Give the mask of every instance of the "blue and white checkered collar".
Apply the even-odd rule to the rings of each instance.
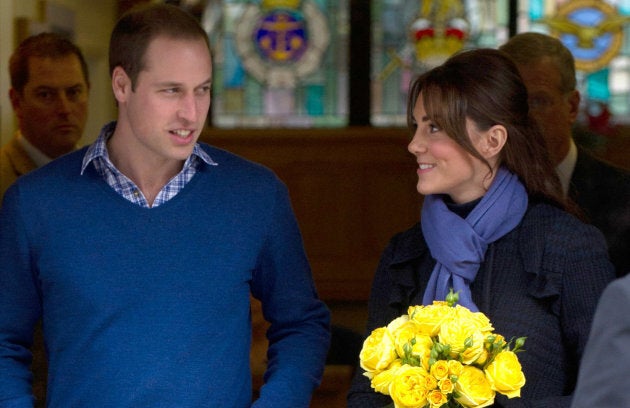
[[[81,169],[81,173],[82,175],[90,162],[97,158],[101,158],[110,163],[111,163],[108,153],[106,143],[113,133],[116,127],[116,121],[113,121],[104,125],[97,139],[93,144],[89,146],[83,159]],[[208,165],[216,166],[217,164],[203,149],[199,143],[196,143],[191,154],[187,159],[184,165],[184,169],[188,166],[192,159],[192,156],[196,156]]]

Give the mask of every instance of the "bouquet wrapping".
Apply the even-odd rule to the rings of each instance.
[[[374,391],[391,396],[394,408],[461,408],[484,407],[492,405],[497,392],[510,398],[519,397],[526,380],[516,353],[521,351],[526,337],[506,341],[502,335],[496,333],[489,319],[482,312],[474,312],[456,303],[458,296],[451,292],[444,301],[434,301],[432,305],[422,306],[409,306],[408,313],[395,319],[385,327],[376,328],[364,342],[360,355],[360,364]]]

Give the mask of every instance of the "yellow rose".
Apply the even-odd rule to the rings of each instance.
[[[401,357],[405,356],[404,350],[404,346],[407,344],[419,334],[419,326],[416,322],[411,320],[408,320],[403,323],[399,325],[394,330],[390,330],[393,336],[397,353]]]
[[[486,315],[481,312],[473,312],[465,307],[456,304],[455,309],[455,314],[457,319],[462,319],[470,321],[479,330],[485,332],[492,332],[494,329],[489,319]]]
[[[455,385],[455,390],[457,393],[456,401],[465,406],[480,408],[492,405],[494,402],[495,392],[491,387],[485,376],[483,371],[473,366],[464,366],[460,375]]]
[[[416,367],[404,365],[398,369],[394,378],[390,385],[389,394],[393,401],[396,408],[421,408],[425,406],[427,402],[428,391],[425,386],[426,382],[425,377],[429,374],[421,367]]]
[[[433,346],[433,340],[429,336],[423,335],[419,335],[415,337],[415,344],[413,345],[412,352],[413,355],[419,357],[423,368],[428,371],[429,369],[429,362],[431,350]]]
[[[436,302],[428,306],[415,306],[409,307],[408,312],[410,318],[419,324],[421,333],[430,336],[436,336],[439,332],[441,325],[452,317],[455,313],[455,309],[444,302]]]
[[[485,349],[488,351],[489,355],[495,355],[506,347],[507,345],[503,336],[499,334],[488,332],[485,339]]]
[[[438,390],[431,390],[427,396],[427,399],[429,403],[431,408],[438,408],[447,403],[448,401],[448,397]]]
[[[453,319],[444,323],[440,329],[439,336],[440,343],[451,346],[451,352],[450,354],[452,358],[460,358],[464,364],[470,364],[476,361],[482,354],[484,350],[484,343],[485,337],[483,332],[479,330],[474,321],[466,319]]]
[[[489,333],[488,332],[487,337],[491,337],[492,339],[493,340],[491,344],[499,345],[497,346],[499,347],[504,347],[506,343],[505,340],[504,336],[501,335],[496,333]]]
[[[387,329],[392,333],[393,333],[410,320],[408,315],[403,315],[393,320],[387,325]]]
[[[488,366],[485,371],[488,380],[492,388],[496,391],[507,396],[509,398],[520,397],[520,389],[525,385],[525,377],[522,371],[521,365],[515,353],[511,351],[503,351],[496,355],[494,359]]]
[[[374,376],[371,380],[371,385],[373,389],[377,392],[387,395],[389,395],[389,387],[391,382],[394,378],[398,369],[402,366],[402,360],[398,359],[393,361],[387,369],[382,371]]]
[[[420,327],[418,323],[410,320],[402,324],[394,331],[392,333],[394,340],[396,351],[399,357],[404,357],[405,353],[404,350],[405,346],[410,347],[412,356],[419,358],[421,364],[425,370],[429,370],[429,360],[431,348],[433,347],[433,340],[428,336],[421,334],[419,330]]]
[[[433,376],[429,374],[428,373],[425,377],[425,388],[428,390],[432,390],[438,388],[438,384],[437,379]]]
[[[453,375],[458,377],[461,373],[463,369],[463,366],[459,361],[455,360],[448,360],[449,374],[449,375]]]
[[[488,351],[484,348],[479,356],[474,362],[474,364],[480,367],[483,367],[486,363],[488,359],[489,355]]]
[[[449,365],[447,360],[437,360],[430,368],[430,372],[432,376],[434,376],[437,380],[441,380],[445,378],[449,375]]]
[[[453,392],[455,386],[453,382],[452,382],[450,378],[444,378],[438,382],[438,385],[441,392],[445,394],[449,394]]]
[[[367,373],[368,378],[372,378],[376,373],[385,369],[397,358],[392,335],[386,327],[382,327],[374,330],[372,332],[364,342],[359,357],[360,361],[360,365]]]

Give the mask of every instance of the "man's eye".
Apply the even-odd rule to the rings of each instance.
[[[79,98],[83,93],[83,92],[82,88],[72,88],[68,90],[67,90],[66,94],[67,98],[71,100],[75,100]]]
[[[211,87],[209,86],[205,86],[201,87],[196,90],[196,94],[200,96],[203,96],[209,93],[211,89]]]
[[[530,106],[532,109],[543,108],[548,107],[551,103],[551,102],[548,98],[540,97],[531,97],[528,102]]]
[[[55,95],[53,92],[49,91],[40,91],[36,93],[36,97],[40,99],[48,101],[53,99]]]

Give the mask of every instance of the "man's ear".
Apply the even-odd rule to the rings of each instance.
[[[480,148],[479,150],[482,156],[486,159],[492,158],[498,155],[503,148],[507,140],[508,135],[507,130],[503,125],[493,125],[491,128],[484,132],[480,141]]]
[[[17,113],[19,112],[20,108],[20,96],[18,92],[13,88],[10,88],[9,93],[9,97],[13,110]]]
[[[131,80],[126,73],[122,67],[116,66],[112,72],[112,78],[111,82],[114,96],[118,103],[121,103],[126,101],[128,95],[132,90]]]
[[[567,101],[569,105],[569,112],[572,125],[576,121],[579,113],[579,107],[581,98],[579,90],[572,90],[568,96]]]

